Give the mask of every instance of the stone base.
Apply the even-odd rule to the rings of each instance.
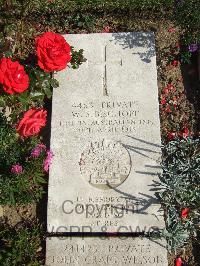
[[[139,266],[143,265],[148,266],[168,266],[167,257],[167,251],[165,247],[165,242],[160,240],[127,236],[115,237],[116,236],[108,237],[104,236],[86,237],[74,237],[51,237],[47,238],[46,247],[46,266],[78,265],[85,266],[93,265],[97,266],[112,265],[130,265]]]

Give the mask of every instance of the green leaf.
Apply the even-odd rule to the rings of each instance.
[[[5,57],[12,57],[12,52],[11,51],[7,51],[4,53]]]
[[[19,102],[20,101],[22,103],[27,103],[29,100],[28,92],[25,92],[18,95]]]
[[[30,95],[32,98],[39,98],[44,96],[44,93],[40,91],[33,91],[35,92],[31,92]]]
[[[0,107],[5,107],[6,105],[6,104],[5,100],[3,96],[1,96],[0,99]]]
[[[52,96],[52,92],[50,88],[48,87],[44,87],[44,91],[48,99],[50,99]]]
[[[59,83],[56,79],[52,79],[51,78],[50,83],[53,88],[55,88],[59,87]]]
[[[37,177],[37,182],[41,184],[46,184],[47,182],[44,178],[40,177]]]

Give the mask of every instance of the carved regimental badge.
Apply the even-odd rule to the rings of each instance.
[[[92,185],[100,189],[110,189],[118,186],[124,182],[127,178],[130,172],[131,168],[131,159],[128,151],[123,145],[118,142],[113,141],[105,139],[98,141],[90,142],[85,148],[81,155],[80,162],[79,161],[80,169],[81,173],[86,180]]]

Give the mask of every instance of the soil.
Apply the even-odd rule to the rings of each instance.
[[[34,220],[36,217],[36,204],[29,204],[27,205],[26,205],[18,207],[13,207],[5,206],[3,209],[3,214],[5,218],[10,226],[14,226],[23,221],[24,220]]]

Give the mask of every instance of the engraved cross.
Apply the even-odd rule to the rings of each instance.
[[[102,71],[104,71],[103,78],[103,96],[108,96],[107,78],[107,66],[108,64],[112,64],[114,65],[118,64],[122,66],[122,59],[114,61],[108,61],[107,58],[107,46],[105,46],[103,50],[103,60],[100,62],[92,62],[92,64],[97,65],[102,65],[104,70]]]

